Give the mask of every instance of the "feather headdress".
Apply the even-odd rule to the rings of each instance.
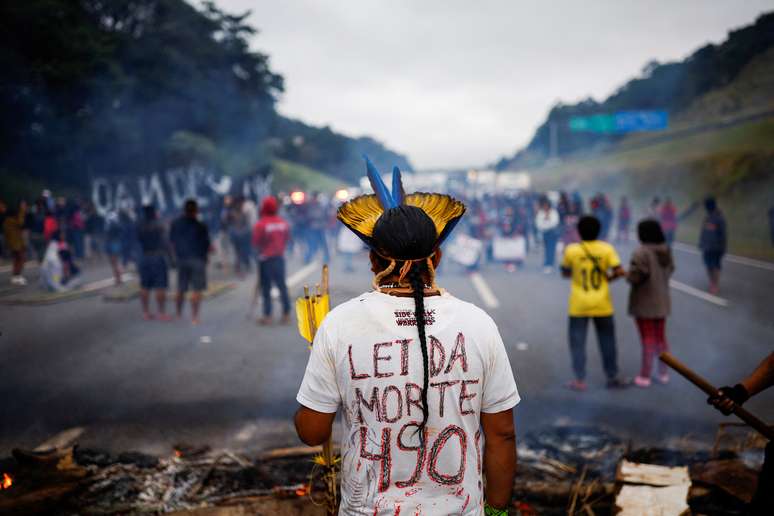
[[[423,210],[434,223],[437,235],[434,248],[438,248],[451,232],[465,212],[464,204],[450,196],[443,194],[418,192],[407,195],[404,190],[400,171],[397,166],[393,168],[392,183],[392,193],[388,189],[369,157],[365,156],[367,175],[374,193],[357,197],[344,204],[338,209],[337,218],[364,241],[370,248],[374,248],[373,231],[379,217],[387,210],[403,204],[417,207]]]

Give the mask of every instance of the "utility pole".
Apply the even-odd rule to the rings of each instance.
[[[553,159],[558,158],[558,124],[555,122],[549,122],[549,157]]]

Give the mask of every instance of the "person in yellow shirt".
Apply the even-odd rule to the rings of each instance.
[[[572,390],[584,391],[588,388],[585,382],[586,368],[586,351],[585,346],[587,330],[589,320],[593,321],[596,331],[608,388],[617,388],[626,387],[628,383],[618,377],[614,315],[609,286],[610,282],[625,275],[619,256],[613,246],[606,242],[597,240],[601,227],[600,221],[594,216],[583,216],[579,221],[577,226],[582,242],[567,245],[561,266],[563,276],[571,279],[571,287],[569,299],[569,341],[572,363],[575,379],[566,386]]]

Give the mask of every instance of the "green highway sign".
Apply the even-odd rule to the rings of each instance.
[[[579,116],[570,118],[568,126],[572,132],[590,132],[607,134],[662,130],[668,128],[668,115],[666,111],[653,110],[651,111],[624,111],[611,114],[596,114],[588,116]]]

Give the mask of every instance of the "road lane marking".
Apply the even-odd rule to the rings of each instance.
[[[309,275],[316,270],[320,268],[319,262],[315,261],[305,266],[297,271],[293,274],[288,277],[287,284],[289,288],[294,287],[302,282]]]
[[[39,267],[39,263],[36,261],[30,261],[25,263],[22,270],[34,269]],[[4,265],[0,267],[0,273],[6,273],[12,271],[12,265]]]
[[[319,262],[315,261],[303,267],[291,275],[287,279],[287,285],[288,289],[292,289],[298,285],[307,277],[320,267]],[[273,287],[271,291],[271,297],[277,300],[280,296],[279,288]]]
[[[693,296],[722,307],[728,307],[729,303],[726,299],[708,293],[678,281],[671,279],[670,282],[670,287],[674,289]]]
[[[469,277],[479,296],[488,308],[497,308],[501,305],[493,292],[481,274],[477,272],[472,272]]]
[[[89,292],[102,289],[115,284],[115,278],[113,277],[102,279],[89,283],[83,284],[81,287],[74,289],[74,291]],[[128,281],[134,279],[134,274],[126,272],[121,275],[121,281]]]
[[[732,255],[726,255],[725,259],[730,262],[738,264],[743,265],[754,267],[770,271],[774,271],[774,263],[757,260],[740,256]]]
[[[724,260],[734,263],[770,271],[774,271],[774,263],[749,258],[730,254],[725,254]],[[688,253],[698,255],[702,255],[701,250],[697,247],[678,242],[674,242],[672,248]]]

